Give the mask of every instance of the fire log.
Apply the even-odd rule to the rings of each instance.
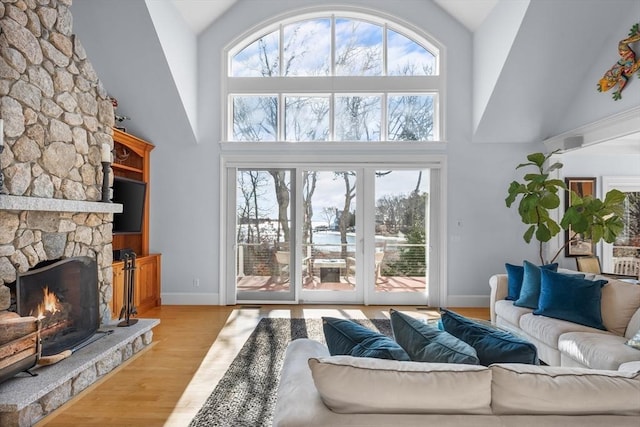
[[[34,332],[38,330],[38,320],[34,317],[29,316],[25,317],[17,317],[6,319],[0,321],[0,344],[4,344]]]

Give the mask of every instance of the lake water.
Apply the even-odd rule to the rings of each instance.
[[[322,232],[313,232],[313,240],[314,248],[320,251],[327,252],[340,252],[341,248],[340,232],[325,231]],[[404,238],[393,237],[392,238],[380,236],[376,236],[375,240],[378,245],[390,240],[399,243],[407,242]],[[351,252],[355,251],[356,238],[354,233],[347,233],[347,250]]]

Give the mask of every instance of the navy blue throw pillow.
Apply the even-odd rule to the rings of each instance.
[[[327,346],[331,355],[347,355],[359,357],[367,357],[407,361],[411,360],[409,356],[403,348],[391,338],[377,332],[371,330],[357,323],[350,320],[327,317],[323,317],[323,329]]]
[[[512,363],[539,364],[536,347],[531,343],[508,332],[499,330],[464,317],[450,310],[441,309],[442,322],[445,330],[473,347],[476,351],[481,365],[488,366],[494,363]]]
[[[533,312],[534,315],[542,315],[567,321],[599,329],[606,330],[601,315],[601,302],[602,288],[608,280],[588,280],[578,276],[561,274],[548,271],[541,271],[541,289],[538,309]]]
[[[390,317],[393,334],[396,341],[408,354],[413,361],[426,362],[471,364],[476,365],[480,363],[474,348],[445,331],[440,330],[437,326],[427,324],[420,320],[398,311],[392,309]]]
[[[508,281],[508,294],[506,300],[516,301],[520,296],[522,286],[523,282],[524,271],[524,267],[505,263],[505,268],[507,273]],[[557,271],[558,265],[557,263],[541,265],[540,268],[549,270],[553,271]]]

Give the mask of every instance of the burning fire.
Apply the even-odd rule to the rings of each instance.
[[[43,319],[47,315],[53,314],[57,312],[61,311],[61,304],[55,293],[49,292],[48,285],[43,289],[44,297],[42,303],[38,305],[37,310],[38,313],[37,316],[38,319]]]

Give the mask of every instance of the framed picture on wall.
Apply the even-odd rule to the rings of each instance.
[[[566,177],[565,182],[569,191],[566,192],[565,203],[565,211],[572,205],[572,195],[574,192],[581,197],[588,196],[586,195],[595,197],[596,189],[596,177]],[[592,240],[584,239],[579,235],[573,232],[570,227],[565,233],[565,242],[571,242],[565,248],[565,257],[590,256],[595,255],[595,249]]]

